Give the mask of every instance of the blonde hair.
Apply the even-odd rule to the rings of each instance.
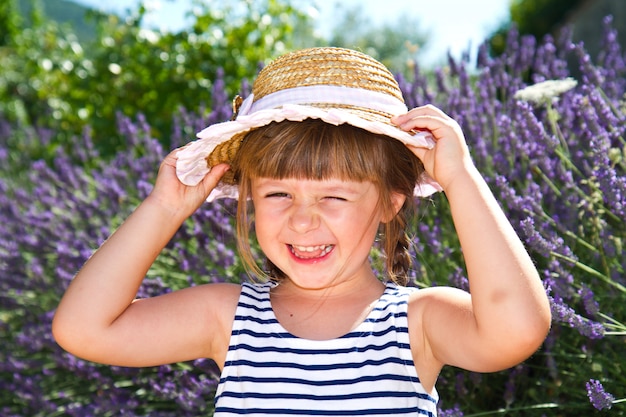
[[[390,279],[401,284],[407,284],[407,274],[411,264],[408,249],[410,240],[406,233],[407,222],[415,207],[413,192],[424,171],[421,161],[403,144],[397,140],[345,124],[336,126],[314,119],[307,119],[301,122],[274,122],[269,125],[253,130],[246,135],[231,165],[231,169],[239,186],[240,195],[237,213],[238,248],[245,266],[249,273],[259,276],[266,276],[275,281],[286,277],[268,258],[266,272],[262,271],[256,262],[250,246],[249,232],[253,218],[248,200],[252,179],[261,177],[276,178],[296,178],[318,180],[337,178],[344,180],[373,182],[379,193],[379,208],[390,221],[384,223],[381,233],[387,273]],[[399,193],[407,198],[396,215],[392,202],[392,193]]]

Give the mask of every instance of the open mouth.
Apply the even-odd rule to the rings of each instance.
[[[325,245],[307,246],[289,245],[290,250],[293,255],[298,258],[303,259],[313,259],[320,258],[326,255],[331,252],[335,245]]]

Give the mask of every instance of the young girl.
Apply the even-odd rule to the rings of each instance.
[[[92,361],[121,366],[150,366],[207,357],[214,359],[222,371],[216,398],[215,416],[322,415],[436,415],[437,394],[434,385],[443,364],[489,373],[513,366],[531,355],[541,344],[550,326],[550,310],[543,286],[528,254],[471,160],[460,125],[431,105],[407,111],[394,77],[380,63],[358,52],[334,48],[315,48],[288,54],[271,63],[259,74],[250,97],[237,103],[236,119],[200,131],[200,139],[164,158],[152,193],[84,265],[62,299],[52,326],[57,342],[73,354]],[[149,267],[180,226],[206,199],[238,197],[239,251],[256,283],[200,285],[149,299],[133,299]],[[464,255],[472,294],[445,287],[421,289],[405,287],[410,266],[406,229],[416,196],[426,196],[440,189],[446,192]],[[376,238],[382,240],[386,257],[386,276],[376,276],[368,260]],[[267,260],[262,271],[248,244],[251,228]]]

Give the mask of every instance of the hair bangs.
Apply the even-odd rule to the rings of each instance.
[[[382,137],[373,140],[368,137],[377,135],[349,125],[331,125],[315,119],[308,119],[302,122],[276,122],[248,133],[242,144],[233,167],[237,176],[245,178],[291,178],[321,180],[333,178],[355,181],[370,181],[376,183],[382,168],[380,158],[379,140],[390,140]]]

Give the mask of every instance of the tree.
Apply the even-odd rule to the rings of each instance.
[[[550,34],[563,25],[568,14],[584,2],[584,0],[512,0],[510,8],[510,22],[507,22],[492,35],[490,41],[492,51],[498,54],[505,50],[506,36],[513,23],[516,27],[521,35],[532,35],[539,39],[543,38],[546,34]]]
[[[5,0],[0,3],[0,47],[4,46],[10,43],[12,39],[16,36],[19,30],[20,22],[19,14],[16,11],[16,5],[15,0]]]
[[[98,29],[94,42],[80,42],[68,26],[62,26],[50,20],[35,21],[32,27],[21,26],[0,54],[0,113],[16,123],[51,128],[57,132],[54,142],[70,146],[72,139],[88,124],[94,128],[94,139],[99,148],[109,153],[124,145],[115,130],[116,120],[119,113],[132,117],[141,112],[153,129],[152,134],[168,146],[173,115],[182,107],[194,110],[211,107],[212,91],[218,73],[223,72],[227,92],[233,95],[239,91],[241,80],[253,78],[260,64],[290,49],[295,28],[310,26],[307,16],[292,6],[289,0],[247,0],[223,5],[215,1],[207,2],[195,1],[192,15],[195,21],[190,29],[174,33],[148,30],[142,24],[147,9],[142,5],[125,17],[92,13]]]
[[[412,68],[415,63],[415,59],[421,48],[426,42],[426,35],[421,31],[419,22],[408,15],[403,15],[393,22],[375,26],[370,19],[362,14],[362,10],[358,5],[350,7],[337,5],[341,17],[333,28],[330,41],[331,45],[359,50],[374,57],[393,70],[403,72]]]
[[[29,0],[32,11],[28,24],[20,20],[12,0],[1,12],[0,19],[7,21],[5,43],[0,52],[0,117],[17,125],[46,128],[55,133],[46,149],[36,149],[40,153],[49,153],[59,146],[69,147],[87,125],[93,129],[95,143],[99,150],[108,155],[126,146],[115,127],[120,115],[135,117],[141,113],[151,127],[151,134],[169,148],[174,115],[183,109],[208,113],[213,105],[215,88],[231,97],[241,92],[241,80],[252,80],[263,63],[289,50],[329,43],[316,36],[309,15],[291,5],[293,0],[242,0],[235,2],[219,2],[215,0],[194,0],[191,26],[175,33],[149,29],[144,23],[148,12],[143,3],[123,16],[88,12],[89,20],[96,29],[92,38],[76,36],[74,24],[57,22],[44,15],[55,4],[52,0],[42,9],[40,0]],[[392,25],[374,26],[356,9],[345,9],[343,16],[335,26],[330,44],[359,49],[374,56],[396,71],[408,71],[425,38],[418,29],[419,25],[405,16]],[[224,121],[231,115],[226,108],[220,115]]]

